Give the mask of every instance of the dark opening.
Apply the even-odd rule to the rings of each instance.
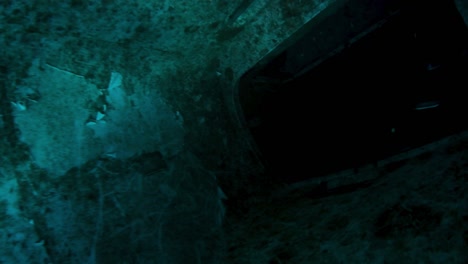
[[[468,82],[468,30],[452,1],[416,2],[395,8],[395,12],[379,26],[358,39],[351,36],[346,40],[341,50],[333,55],[323,54],[308,61],[296,51],[314,49],[311,34],[307,34],[264,66],[255,68],[244,76],[240,83],[240,101],[247,124],[264,159],[268,175],[284,182],[295,182],[349,168],[355,168],[464,130],[468,128],[468,100],[465,92]]]

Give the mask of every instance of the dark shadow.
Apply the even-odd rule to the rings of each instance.
[[[294,54],[296,46],[307,47],[311,38],[306,35],[263,66],[252,69],[241,79],[239,89],[240,102],[247,125],[264,159],[268,176],[284,182],[295,182],[349,168],[355,168],[467,129],[466,116],[468,105],[464,90],[468,82],[466,78],[468,70],[468,30],[452,1],[414,1],[401,7],[378,28],[367,33],[364,37],[357,39],[350,36],[349,42],[343,44],[343,48],[331,56],[327,54],[306,63]]]

